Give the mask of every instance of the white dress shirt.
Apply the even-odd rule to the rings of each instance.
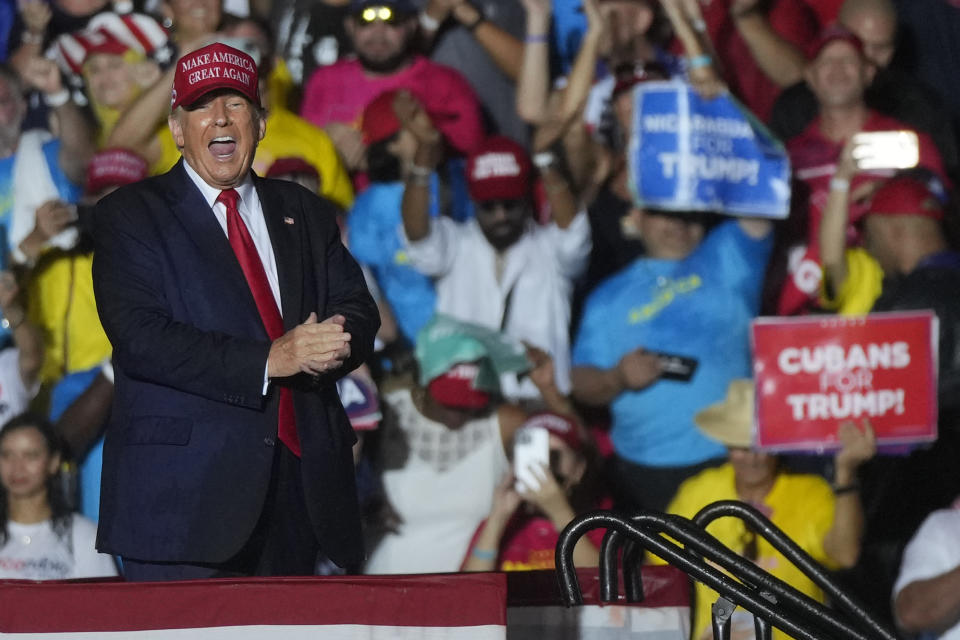
[[[239,196],[238,211],[251,236],[264,269],[273,296],[282,317],[282,308],[275,256],[258,195],[248,172],[243,181],[236,189]],[[216,201],[222,190],[207,184],[184,158],[184,167],[188,176],[197,187],[210,207],[223,231],[228,236],[225,204]],[[268,363],[265,363],[263,392],[265,396],[269,387]]]
[[[553,357],[557,386],[564,394],[569,391],[570,359],[569,330],[573,281],[586,267],[591,247],[591,232],[586,212],[580,211],[565,229],[552,222],[541,226],[529,220],[526,230],[514,244],[499,254],[487,240],[475,219],[460,223],[445,217],[432,219],[428,235],[415,243],[406,238],[402,224],[397,228],[405,242],[410,262],[420,272],[434,278],[437,292],[436,311],[464,321],[503,331],[506,335],[541,348]],[[510,400],[537,398],[540,393],[528,378],[519,379],[512,373],[501,377],[501,393]]]
[[[242,182],[236,189],[239,196],[238,207],[239,213],[251,236],[261,261],[278,308],[282,314],[282,308],[275,256],[264,217],[262,207],[250,176],[249,171]],[[206,183],[185,160],[184,164],[187,174],[198,188],[213,212],[223,231],[227,236],[226,208],[224,204],[216,201],[222,190]]]

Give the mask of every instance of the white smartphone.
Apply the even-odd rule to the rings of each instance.
[[[919,161],[919,142],[916,132],[907,130],[891,131],[863,132],[854,135],[853,140],[855,145],[852,153],[860,169],[905,169],[915,167]]]
[[[538,490],[540,486],[540,480],[531,472],[530,468],[542,465],[549,469],[549,433],[546,429],[539,427],[522,427],[515,433],[513,452],[514,473],[516,480],[515,487],[517,491]]]

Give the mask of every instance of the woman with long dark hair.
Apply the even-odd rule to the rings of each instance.
[[[95,551],[96,524],[71,511],[60,484],[61,447],[51,424],[40,415],[22,414],[7,422],[0,430],[0,578],[41,579],[58,579],[117,575],[116,567],[111,556]]]

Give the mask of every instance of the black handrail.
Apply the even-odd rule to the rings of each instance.
[[[865,608],[838,585],[823,567],[757,509],[745,503],[727,499],[707,505],[691,519],[694,524],[705,530],[710,523],[720,517],[736,517],[747,523],[757,536],[761,536],[798,568],[822,590],[836,607],[848,613],[885,640],[896,640],[897,636],[884,625],[868,613]]]
[[[703,556],[751,587],[762,596],[766,593],[778,594],[781,603],[803,615],[817,617],[821,623],[829,627],[831,631],[842,635],[857,634],[857,630],[825,606],[762,569],[750,561],[745,559],[705,531],[681,516],[647,513],[634,516],[634,522],[638,519],[646,521],[657,528],[655,533],[667,533],[675,539],[686,543],[686,548]]]
[[[737,576],[750,587],[779,594],[786,604],[808,615],[819,616],[821,622],[832,628],[835,633],[856,635],[856,630],[821,604],[741,557],[704,531],[694,525],[688,520],[679,516],[649,512],[635,515],[632,520],[643,525],[656,534],[666,533],[678,540],[685,541],[688,548],[704,555],[727,572]],[[690,556],[699,559],[700,556]]]
[[[569,606],[583,602],[572,560],[573,548],[581,536],[590,529],[605,527],[610,530],[601,547],[601,597],[616,596],[616,561],[619,544],[618,533],[628,537],[754,614],[801,640],[821,640],[826,637],[849,638],[853,640],[870,640],[874,638],[852,627],[830,610],[760,569],[731,551],[714,538],[684,518],[651,513],[640,513],[629,519],[609,512],[593,512],[577,518],[564,529],[558,542],[556,560],[562,594]],[[775,595],[793,616],[782,614],[760,589]],[[740,582],[704,561],[704,556],[744,581]],[[661,536],[662,532],[686,544],[685,548]],[[798,616],[805,623],[817,631],[811,632],[796,620]]]

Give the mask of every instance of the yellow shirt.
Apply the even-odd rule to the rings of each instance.
[[[833,524],[834,508],[834,496],[828,483],[816,475],[779,473],[761,508],[768,518],[816,560],[829,567],[835,566],[823,550],[823,540]],[[728,463],[719,467],[706,470],[682,483],[667,512],[691,518],[704,506],[717,501],[738,499],[735,487],[733,466]],[[820,589],[798,569],[758,535],[757,540],[757,565],[820,603],[824,601],[824,596]],[[707,532],[734,551],[741,554],[749,535],[742,519],[725,517],[713,521],[707,528]],[[719,596],[714,590],[696,582],[693,639],[697,640],[711,625],[711,606]],[[774,638],[790,637],[775,629]],[[653,563],[662,564],[662,560],[654,556]]]
[[[112,348],[101,326],[95,303],[92,279],[92,254],[74,254],[52,249],[43,255],[34,271],[28,286],[29,304],[28,313],[32,322],[41,329],[44,338],[45,356],[40,378],[45,383],[54,383],[65,374],[87,370],[99,364],[111,354]]]
[[[316,169],[319,177],[319,194],[346,210],[352,205],[354,196],[352,184],[332,142],[326,132],[287,110],[281,109],[270,109],[266,122],[266,134],[258,146],[253,165],[254,172],[263,176],[276,159],[284,157],[300,157]],[[181,157],[166,124],[162,130],[158,130],[157,135],[161,150],[160,159],[150,167],[150,175],[158,175],[169,171]]]
[[[821,287],[820,303],[823,308],[834,311],[841,315],[862,315],[870,312],[876,300],[880,296],[882,288],[883,272],[878,262],[865,250],[861,248],[852,248],[845,251],[848,275],[846,281],[833,299],[828,298],[825,290]]]
[[[159,175],[167,172],[178,162],[181,156],[181,152],[177,147],[169,130],[168,126],[165,121],[162,126],[158,128],[155,134],[155,138],[159,144],[160,150],[160,154],[157,160],[150,165],[149,170],[150,175]]]
[[[266,135],[259,145],[254,160],[253,167],[258,175],[264,175],[275,160],[284,157],[300,157],[317,170],[320,182],[318,194],[333,202],[345,210],[352,206],[354,194],[349,175],[343,165],[331,140],[325,131],[285,109],[271,109],[266,122]]]

